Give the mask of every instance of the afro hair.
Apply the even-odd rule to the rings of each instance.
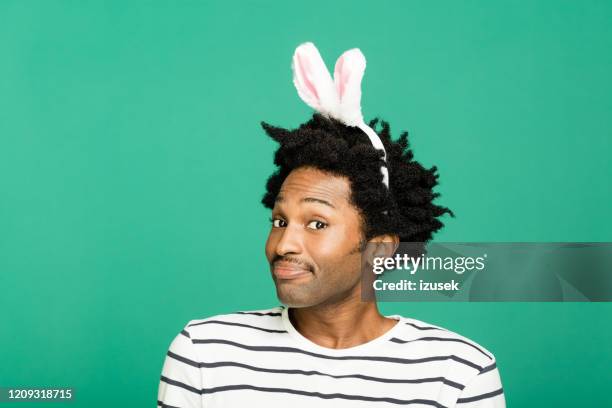
[[[266,133],[280,145],[274,155],[274,164],[279,167],[267,180],[265,193],[260,203],[271,210],[282,184],[290,172],[301,167],[312,167],[330,174],[348,177],[351,188],[350,202],[362,215],[362,230],[365,241],[382,234],[397,234],[402,242],[417,242],[424,243],[430,240],[433,234],[445,225],[437,218],[446,213],[455,216],[448,208],[436,205],[432,201],[440,195],[432,190],[438,184],[437,166],[427,169],[413,159],[413,152],[409,149],[408,132],[403,132],[397,141],[391,140],[390,127],[386,121],[381,121],[382,129],[377,130],[378,118],[369,122],[369,126],[378,134],[385,148],[389,175],[389,189],[384,185],[380,167],[385,164],[382,150],[376,150],[365,133],[357,127],[347,126],[335,118],[327,117],[315,112],[310,120],[293,130],[273,126],[265,122],[260,123]]]

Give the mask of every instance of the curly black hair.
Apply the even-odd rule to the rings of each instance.
[[[279,167],[267,180],[265,193],[261,201],[266,208],[271,209],[285,179],[293,170],[302,167],[312,167],[334,175],[344,176],[349,179],[351,190],[350,202],[361,214],[363,235],[367,241],[376,236],[388,233],[397,234],[402,242],[427,242],[432,238],[432,234],[445,226],[438,218],[446,213],[455,216],[448,208],[436,205],[432,201],[440,195],[432,190],[438,183],[437,166],[427,170],[418,162],[413,160],[413,152],[409,149],[408,132],[404,131],[396,142],[391,139],[389,122],[381,121],[382,129],[377,131],[378,117],[368,123],[379,136],[385,148],[389,175],[389,189],[384,185],[380,167],[385,163],[382,150],[376,150],[365,133],[357,127],[347,126],[335,118],[327,117],[315,112],[310,120],[293,130],[276,127],[262,121],[261,125],[267,134],[281,145],[274,154],[274,163]]]

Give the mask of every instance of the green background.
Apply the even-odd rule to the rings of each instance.
[[[467,1],[295,2],[129,1],[1,1],[0,9],[0,386],[68,386],[76,388],[75,407],[154,406],[162,363],[171,340],[189,320],[232,311],[274,307],[278,304],[264,253],[269,213],[259,202],[273,168],[272,155],[276,145],[259,127],[259,120],[294,128],[310,117],[311,111],[299,98],[291,81],[290,58],[298,43],[314,41],[330,69],[343,50],[358,46],[369,59],[363,85],[363,111],[367,120],[377,115],[390,122],[394,137],[408,129],[416,157],[426,166],[439,166],[441,203],[452,208],[458,217],[444,219],[447,227],[436,236],[437,241],[610,241],[612,101],[612,3],[604,1]],[[612,304],[516,303],[477,304],[383,303],[384,314],[398,313],[448,328],[476,341],[496,354],[509,407],[611,405]]]

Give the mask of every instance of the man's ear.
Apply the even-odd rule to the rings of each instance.
[[[373,241],[377,243],[376,247],[379,248],[377,251],[382,251],[381,256],[391,257],[396,251],[399,245],[400,240],[398,234],[385,234],[373,238],[371,241]]]
[[[399,246],[400,240],[398,234],[384,234],[375,237],[369,240],[366,246],[366,249],[364,254],[367,258],[370,264],[374,263],[373,262],[373,258],[381,257],[385,258],[393,256]]]

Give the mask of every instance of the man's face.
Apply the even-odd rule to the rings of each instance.
[[[332,175],[310,167],[301,167],[291,172],[284,182],[277,197],[272,213],[273,222],[266,245],[266,256],[269,262],[278,297],[281,302],[291,307],[307,307],[340,300],[354,293],[360,282],[361,255],[359,251],[359,245],[362,238],[361,217],[357,209],[349,204],[350,184],[347,178]]]

